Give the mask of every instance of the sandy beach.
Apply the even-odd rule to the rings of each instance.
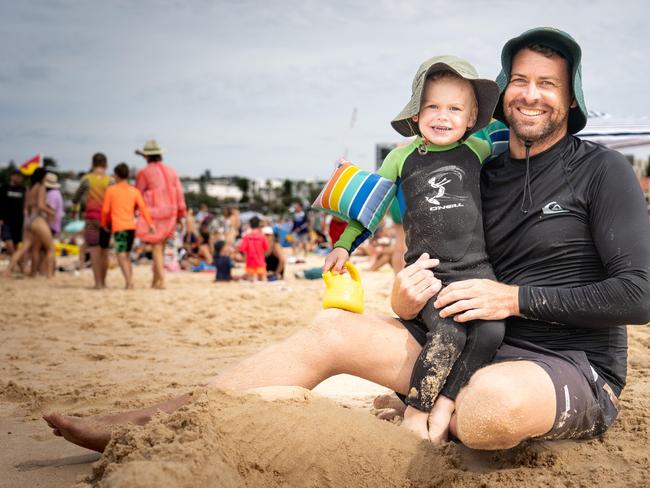
[[[190,486],[238,487],[325,486],[339,487],[438,486],[474,487],[505,486],[633,487],[650,485],[650,330],[649,326],[630,327],[628,384],[621,398],[622,412],[614,426],[602,439],[579,442],[530,442],[509,451],[477,452],[452,444],[439,449],[419,440],[395,424],[377,419],[371,412],[371,399],[385,388],[348,377],[336,377],[320,385],[315,391],[280,388],[275,396],[210,391],[200,386],[224,367],[307,324],[321,308],[322,281],[295,280],[292,273],[306,265],[290,265],[287,281],[272,283],[214,283],[212,273],[169,273],[166,290],[149,290],[150,267],[135,267],[135,291],[125,291],[118,268],[110,271],[108,290],[91,290],[91,273],[57,275],[51,282],[41,279],[0,280],[0,370],[0,487],[126,486],[131,487]],[[119,427],[103,456],[75,446],[53,436],[40,416],[51,409],[82,416],[140,407],[188,391],[194,391],[195,402],[171,415],[159,415],[147,427]],[[367,313],[390,313],[389,294],[393,274],[388,271],[363,274]]]

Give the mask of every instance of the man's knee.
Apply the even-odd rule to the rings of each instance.
[[[498,365],[492,365],[477,371],[471,379],[467,386],[461,390],[456,401],[456,424],[457,436],[463,444],[471,448],[488,450],[503,449],[514,447],[529,436],[525,426],[524,418],[529,414],[527,400],[523,394],[515,389],[510,382],[511,377],[502,373]]]
[[[354,320],[359,316],[350,312],[334,308],[321,310],[316,316],[312,322],[307,328],[307,332],[314,336],[314,341],[318,344],[320,349],[331,354],[337,354],[342,352],[350,343],[350,333],[351,335]]]

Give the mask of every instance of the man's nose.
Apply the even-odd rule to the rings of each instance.
[[[532,104],[536,102],[540,99],[540,93],[537,86],[535,82],[530,82],[532,83],[528,83],[524,91],[523,96],[526,102]]]

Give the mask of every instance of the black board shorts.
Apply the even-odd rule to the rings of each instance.
[[[618,414],[618,400],[611,387],[592,367],[583,351],[552,351],[521,340],[506,338],[495,354],[490,364],[512,361],[531,361],[543,368],[552,380],[556,395],[556,413],[553,427],[549,432],[536,438],[547,440],[572,439],[588,439],[600,436],[612,425]],[[423,345],[426,341],[426,327],[419,320],[399,320],[418,342]]]

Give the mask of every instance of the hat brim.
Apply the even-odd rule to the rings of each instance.
[[[536,44],[547,46],[561,53],[568,61],[571,67],[571,84],[576,106],[569,109],[568,131],[572,134],[579,133],[587,124],[587,111],[582,88],[581,71],[581,49],[577,42],[566,33],[552,28],[536,28],[525,32],[519,36],[508,41],[502,49],[501,58],[502,69],[497,78],[497,83],[499,87],[500,96],[494,113],[494,117],[506,123],[503,107],[503,95],[509,81],[512,67],[512,60],[515,54],[527,45]]]
[[[153,150],[149,150],[149,151],[142,149],[135,149],[135,154],[146,157],[147,156],[159,155],[163,155],[165,153],[165,149]]]
[[[466,132],[470,134],[488,125],[491,119],[499,97],[499,87],[493,80],[477,78],[471,79],[464,76],[451,66],[445,63],[436,63],[429,68],[424,76],[425,80],[433,73],[441,71],[449,71],[470,82],[473,86],[477,101],[477,119],[475,124]],[[391,125],[397,132],[406,137],[420,135],[417,123],[412,120],[413,117],[419,114],[422,102],[423,90],[425,83],[422,83],[414,93],[409,101],[402,111],[391,121]]]

